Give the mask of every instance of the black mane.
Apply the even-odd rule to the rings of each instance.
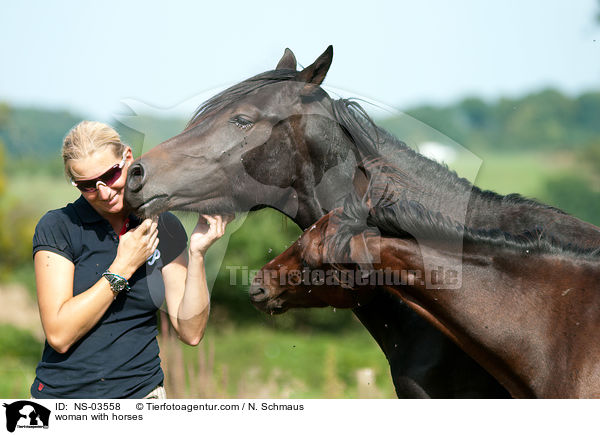
[[[274,83],[293,80],[297,77],[298,73],[292,70],[281,69],[269,71],[262,73],[236,84],[212,97],[198,107],[192,116],[185,129],[188,129],[203,119],[220,110],[243,97],[263,87]]]
[[[333,116],[356,146],[365,161],[381,160],[385,162],[396,171],[396,175],[402,176],[394,159],[401,151],[401,158],[405,161],[411,161],[408,165],[416,172],[420,172],[421,183],[429,181],[428,185],[420,184],[421,189],[426,189],[429,194],[435,194],[435,191],[442,191],[451,186],[457,190],[470,191],[470,195],[477,196],[492,203],[511,205],[524,205],[529,207],[550,210],[558,213],[565,214],[562,210],[516,194],[501,195],[493,191],[487,190],[482,190],[446,166],[428,158],[410,148],[403,142],[382,128],[377,126],[362,107],[355,101],[351,99],[332,100],[333,110]]]
[[[397,174],[395,168],[378,162],[366,164],[372,169],[372,175],[367,192],[361,197],[354,191],[346,197],[343,207],[332,216],[339,226],[336,231],[326,242],[334,254],[334,258],[343,258],[344,252],[348,252],[348,243],[353,236],[374,228],[383,236],[402,238],[411,238],[437,246],[449,245],[454,246],[458,243],[481,245],[494,248],[508,249],[518,253],[567,255],[579,257],[600,258],[600,249],[588,249],[575,245],[561,243],[539,229],[535,229],[519,234],[511,234],[498,229],[478,229],[470,228],[447,217],[438,212],[432,212],[416,201],[404,198],[403,186],[397,184],[403,174]]]

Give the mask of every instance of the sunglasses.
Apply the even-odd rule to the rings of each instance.
[[[100,183],[106,186],[111,186],[121,177],[123,168],[126,161],[126,155],[127,151],[126,150],[120,163],[113,166],[100,176],[92,179],[84,180],[75,180],[71,179],[71,184],[76,187],[82,192],[90,193],[96,191],[98,188],[98,184]]]

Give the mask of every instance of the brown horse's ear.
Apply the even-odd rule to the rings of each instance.
[[[333,47],[330,45],[315,61],[315,62],[302,70],[299,74],[297,80],[312,84],[319,85],[322,83],[331,65],[333,54]]]
[[[368,180],[365,168],[359,164],[355,169],[353,180],[353,184],[355,191],[360,197],[364,197],[365,194],[368,188],[369,181]]]
[[[285,69],[296,70],[297,66],[297,62],[295,56],[292,51],[288,48],[286,48],[282,57],[279,61],[276,67],[276,70]]]
[[[362,271],[370,271],[372,268],[373,258],[370,253],[366,241],[364,233],[353,236],[350,240],[349,246],[350,248],[350,259],[353,263],[357,264],[359,269]]]

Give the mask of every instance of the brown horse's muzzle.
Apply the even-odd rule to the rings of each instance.
[[[288,310],[283,307],[281,302],[278,298],[273,296],[273,292],[263,280],[260,273],[258,273],[253,280],[249,290],[249,294],[251,302],[257,309],[270,314],[279,314]]]

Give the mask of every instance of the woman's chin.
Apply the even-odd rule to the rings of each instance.
[[[112,201],[104,204],[104,208],[106,212],[113,214],[119,213],[123,211],[124,207],[123,205],[123,201],[119,198],[117,198],[114,202]]]

